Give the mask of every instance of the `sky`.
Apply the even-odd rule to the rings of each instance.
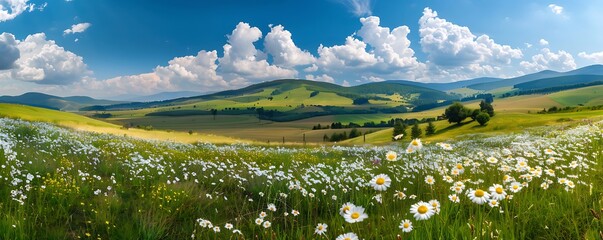
[[[483,0],[434,1],[426,0],[256,0],[189,1],[185,0],[158,1],[142,0],[123,1],[119,0],[0,0],[0,95],[15,95],[34,91],[62,96],[83,95],[106,98],[118,96],[138,96],[170,91],[212,92],[238,88],[261,82],[286,78],[307,79],[334,83],[346,86],[378,81],[400,79],[424,82],[448,82],[481,77],[512,77],[545,70],[566,71],[594,64],[603,64],[603,0],[511,0],[505,1]]]

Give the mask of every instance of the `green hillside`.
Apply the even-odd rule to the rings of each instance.
[[[31,92],[18,96],[0,96],[0,103],[11,103],[20,104],[39,107],[58,110],[71,111],[77,111],[83,107],[95,105],[108,105],[121,103],[116,101],[103,100],[99,100],[88,97],[83,96],[61,97],[40,93]]]

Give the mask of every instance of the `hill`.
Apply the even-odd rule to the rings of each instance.
[[[346,87],[324,82],[292,79],[285,79],[261,83],[239,89],[224,91],[207,95],[144,103],[130,103],[113,105],[102,107],[90,107],[82,110],[101,110],[105,111],[120,110],[147,109],[147,113],[175,116],[202,115],[210,115],[212,109],[220,110],[220,115],[261,114],[258,109],[265,111],[264,117],[284,121],[312,116],[347,113],[372,113],[383,111],[405,112],[417,106],[454,99],[455,97],[444,92],[424,87],[387,82],[370,83],[351,87]]]
[[[57,110],[70,111],[76,111],[83,107],[95,105],[108,105],[120,103],[121,102],[106,100],[99,100],[84,96],[60,97],[46,94],[33,92],[29,92],[18,96],[0,96],[0,103],[11,103],[20,104],[39,107]]]
[[[481,77],[483,78],[478,78],[467,80],[463,80],[454,82],[444,83],[423,83],[414,81],[404,80],[390,80],[386,81],[386,82],[403,84],[428,88],[441,91],[447,91],[455,89],[464,88],[468,86],[479,84],[484,84],[498,81],[502,80],[501,78]]]
[[[603,81],[603,75],[569,75],[571,76],[566,76],[550,78],[536,80],[519,84],[514,85],[514,88],[521,90],[534,90],[539,89],[552,88],[566,86],[591,83],[596,82]]]

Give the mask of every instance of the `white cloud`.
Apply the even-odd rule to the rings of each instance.
[[[0,70],[4,70],[11,69],[15,66],[15,62],[20,56],[20,52],[17,46],[18,42],[12,34],[8,33],[2,33],[0,36]]]
[[[34,82],[40,84],[45,84],[64,85],[79,81],[87,77],[93,73],[88,70],[83,58],[59,46],[53,40],[47,40],[44,33],[30,35],[24,40],[19,42],[17,46],[20,52],[20,57],[15,63],[16,67],[11,70],[11,77],[18,80]]]
[[[35,4],[29,3],[27,2],[30,0],[1,0],[0,3],[0,22],[8,21],[13,19],[17,17],[19,15],[26,11],[30,12],[34,10]]]
[[[371,11],[372,5],[371,0],[339,0],[337,1],[343,4],[355,15],[360,17],[361,16],[365,16],[373,14],[372,13],[372,9]]]
[[[86,22],[84,23],[80,23],[72,25],[70,29],[68,29],[64,30],[64,34],[70,34],[81,33],[87,30],[91,25],[91,24]]]
[[[271,27],[271,31],[266,36],[264,41],[265,51],[269,54],[273,56],[273,63],[278,66],[291,67],[302,65],[309,65],[316,61],[314,57],[311,53],[302,50],[296,46],[292,39],[292,34],[281,25]]]
[[[555,14],[559,15],[563,13],[564,8],[561,6],[554,4],[549,4],[548,6],[551,11]]]
[[[324,68],[322,70],[339,72],[347,68],[361,68],[370,66],[376,64],[378,61],[374,54],[368,53],[366,50],[367,44],[351,36],[348,36],[344,45],[337,45],[329,47],[326,47],[321,44],[318,49],[319,58],[318,61],[318,66]]]
[[[219,59],[219,66],[218,71],[227,79],[235,80],[239,82],[270,80],[282,78],[292,78],[297,75],[297,71],[293,69],[279,67],[268,63],[266,54],[255,48],[254,43],[262,37],[261,31],[256,27],[252,27],[247,23],[240,22],[228,37],[228,43],[223,46],[224,52],[224,56]]]
[[[549,42],[548,41],[544,39],[541,39],[540,38],[539,43],[541,46],[545,46],[549,45]]]
[[[572,55],[565,51],[561,50],[556,53],[547,48],[543,48],[540,54],[533,55],[530,61],[523,61],[519,64],[525,69],[531,71],[554,70],[560,71],[564,71],[571,70],[576,68],[576,64]]]
[[[310,80],[326,82],[331,83],[335,83],[335,79],[326,74],[324,74],[316,76],[309,74],[305,76],[305,79]]]
[[[407,37],[411,30],[406,26],[401,26],[394,28],[391,32],[389,28],[380,26],[380,18],[378,17],[372,16],[367,18],[361,18],[362,27],[358,32],[358,36],[362,37],[363,41],[373,47],[374,51],[373,53],[381,59],[385,63],[390,66],[400,68],[409,67],[413,67],[417,65],[417,61],[414,55],[415,52],[410,47],[411,42]]]
[[[527,48],[531,48],[533,45],[529,43],[524,43],[526,47]]]
[[[585,52],[581,52],[577,55],[580,57],[591,61],[596,63],[603,64],[603,51],[599,52],[594,52],[589,54]]]
[[[456,79],[477,76],[483,74],[492,74],[502,69],[492,66],[506,66],[511,64],[512,60],[522,58],[523,54],[521,50],[513,48],[508,45],[502,45],[497,43],[487,35],[475,36],[468,27],[460,26],[438,17],[437,13],[429,8],[425,8],[422,16],[419,21],[420,42],[423,52],[427,54],[430,75],[432,79],[444,78],[451,79]]]

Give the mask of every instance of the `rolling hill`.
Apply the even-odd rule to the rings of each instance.
[[[472,85],[479,84],[484,84],[498,81],[502,80],[501,78],[481,77],[483,78],[478,78],[467,80],[463,80],[454,82],[444,83],[423,83],[414,81],[404,80],[390,80],[386,81],[386,82],[403,84],[428,88],[441,91],[447,91],[460,88],[464,88]]]
[[[405,84],[386,82],[371,83],[350,87],[346,87],[330,83],[305,80],[288,79],[260,83],[239,89],[224,91],[207,95],[144,103],[133,103],[119,104],[96,108],[90,108],[86,110],[119,110],[148,109],[152,108],[156,111],[176,110],[207,111],[212,109],[225,110],[252,110],[258,108],[263,108],[267,110],[290,111],[307,111],[328,112],[332,110],[324,110],[327,106],[341,108],[345,110],[363,110],[400,107],[411,108],[419,105],[454,99],[455,97],[444,92],[428,88]],[[313,106],[315,110],[311,110],[305,106],[309,107]]]
[[[514,85],[514,88],[521,90],[530,90],[550,88],[558,87],[575,85],[580,84],[586,84],[595,82],[599,82],[603,81],[603,75],[572,75],[570,76],[566,76],[550,78],[541,79]]]
[[[20,104],[39,107],[57,110],[70,111],[76,111],[83,107],[95,105],[108,105],[120,103],[121,102],[106,100],[99,100],[88,97],[83,96],[61,97],[40,93],[33,92],[29,92],[18,96],[0,96],[0,103],[11,103]]]

